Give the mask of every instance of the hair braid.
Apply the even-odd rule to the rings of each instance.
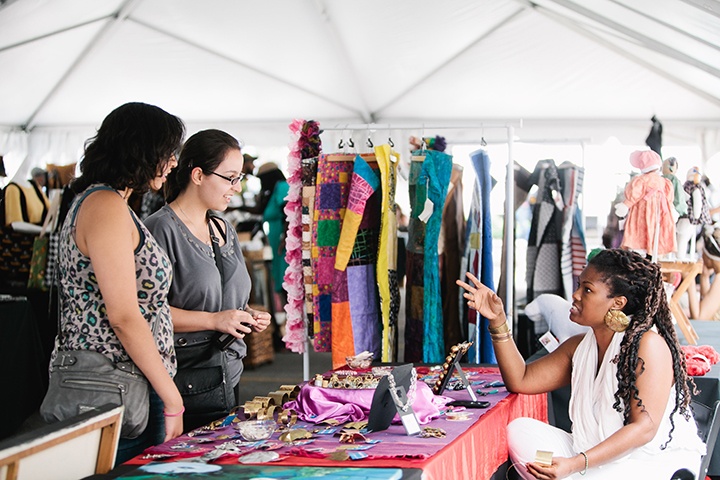
[[[654,326],[668,346],[672,357],[675,386],[675,405],[670,415],[671,427],[668,443],[672,437],[675,426],[673,416],[679,410],[685,417],[689,416],[689,403],[691,399],[691,388],[695,391],[694,381],[687,374],[684,354],[681,350],[676,332],[673,325],[659,266],[636,253],[628,250],[613,249],[602,251],[589,262],[600,274],[609,287],[611,296],[625,296],[628,300],[623,310],[625,314],[633,316],[622,341],[619,354],[613,360],[618,366],[617,374],[618,386],[613,407],[624,415],[624,424],[628,423],[632,405],[644,408],[636,383],[638,375],[643,374],[645,361],[638,355],[641,336]]]

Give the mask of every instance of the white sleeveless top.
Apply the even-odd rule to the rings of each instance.
[[[609,437],[623,426],[623,413],[612,408],[615,401],[614,395],[618,388],[617,367],[612,361],[619,352],[624,333],[615,333],[598,370],[598,352],[596,339],[592,330],[586,334],[573,355],[571,386],[572,393],[569,404],[569,415],[572,422],[572,430],[575,450],[579,452],[588,450]],[[668,440],[671,427],[670,415],[675,405],[675,385],[670,390],[668,401],[661,424],[654,438],[640,449],[645,453],[654,455],[675,450],[686,450],[705,455],[705,445],[698,436],[696,423],[692,415],[687,421],[679,411],[673,415],[675,426],[671,440],[663,451],[662,447]]]

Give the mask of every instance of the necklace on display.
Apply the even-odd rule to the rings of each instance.
[[[198,229],[197,226],[187,214],[177,200],[174,203],[176,204],[180,211],[192,226],[197,230],[196,236],[206,245],[211,245],[211,239],[209,238],[209,230],[203,229]],[[206,232],[208,235],[208,239],[206,240],[202,238],[197,235],[200,232]]]
[[[410,376],[410,386],[407,395],[407,399],[405,403],[401,402],[397,392],[397,388],[396,381],[392,372],[387,375],[390,388],[389,390],[393,400],[400,410],[406,413],[414,400],[416,388],[417,376],[415,368],[412,368]]]

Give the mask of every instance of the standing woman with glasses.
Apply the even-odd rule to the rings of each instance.
[[[233,197],[241,188],[243,161],[240,145],[234,137],[220,130],[204,130],[193,135],[186,142],[180,154],[177,167],[168,178],[165,195],[168,204],[146,219],[145,223],[169,256],[174,272],[169,298],[175,332],[175,346],[178,353],[178,374],[176,380],[185,400],[186,411],[184,419],[186,431],[224,416],[236,403],[234,390],[240,379],[247,348],[243,338],[248,334],[264,330],[270,324],[270,314],[248,308],[251,283],[236,233],[230,223],[211,213],[225,210]],[[200,388],[194,376],[202,373],[194,367],[210,368],[203,359],[218,357],[218,338],[232,341],[222,352],[223,386],[219,386],[225,405],[219,407],[214,401],[217,397],[194,395],[192,391]],[[203,390],[214,386],[205,384]]]

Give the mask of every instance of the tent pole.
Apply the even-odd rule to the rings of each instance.
[[[322,131],[365,130],[373,131],[376,130],[415,130],[419,129],[428,130],[440,130],[444,129],[455,130],[461,130],[497,128],[507,129],[510,125],[522,127],[522,121],[517,122],[499,123],[487,124],[481,123],[473,125],[439,125],[435,126],[406,124],[375,124],[371,123],[359,124],[349,124],[336,127],[321,128]]]
[[[303,379],[306,383],[310,378],[310,363],[309,352],[310,344],[309,339],[306,338],[305,343],[305,349],[303,353]]]
[[[514,291],[514,250],[515,246],[514,223],[514,168],[513,155],[514,127],[510,124],[507,129],[508,155],[506,177],[506,201],[504,221],[505,221],[505,241],[506,263],[505,267],[506,273],[506,318],[510,320],[512,326],[512,330],[515,331],[515,325],[514,312],[515,308]]]

